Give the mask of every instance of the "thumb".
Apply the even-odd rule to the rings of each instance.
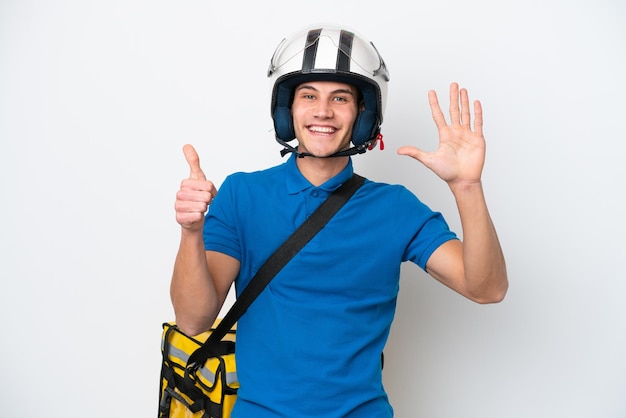
[[[183,152],[186,160],[190,168],[190,178],[198,180],[206,180],[206,177],[202,170],[200,166],[199,157],[194,147],[190,144],[186,144],[183,148]]]
[[[423,160],[427,154],[427,153],[420,149],[416,147],[412,146],[404,146],[399,148],[398,147],[397,153],[400,155],[404,155],[409,156],[419,161]]]
[[[432,160],[433,156],[432,153],[427,152],[419,148],[412,146],[403,146],[398,149],[397,152],[399,155],[403,155],[411,157],[421,163],[425,166],[432,169]]]

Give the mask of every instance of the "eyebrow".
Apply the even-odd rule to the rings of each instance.
[[[340,93],[348,94],[354,97],[355,96],[353,92],[349,89],[338,89],[332,91],[331,94],[335,94]],[[296,92],[301,90],[304,89],[308,89],[316,91],[320,91],[311,85],[304,84],[302,85],[301,85],[296,88]]]

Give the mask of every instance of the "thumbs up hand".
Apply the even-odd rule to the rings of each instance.
[[[191,231],[201,231],[204,224],[204,217],[208,207],[217,193],[217,189],[212,182],[207,180],[205,175],[200,166],[198,154],[192,145],[187,144],[183,148],[183,152],[186,160],[190,168],[190,176],[182,181],[180,188],[176,195],[175,208],[177,221],[182,227]]]

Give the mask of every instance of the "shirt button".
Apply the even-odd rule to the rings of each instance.
[[[311,194],[313,197],[317,197],[319,194],[320,193],[316,190],[313,190]]]

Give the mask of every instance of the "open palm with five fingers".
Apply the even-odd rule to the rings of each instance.
[[[472,125],[468,93],[466,89],[459,89],[458,83],[452,83],[450,87],[450,124],[448,124],[440,107],[436,92],[431,90],[428,95],[432,116],[437,127],[439,135],[439,147],[433,152],[428,152],[413,146],[405,146],[398,149],[398,154],[411,156],[422,163],[450,185],[459,184],[468,184],[480,182],[485,156],[485,141],[482,130],[483,122],[481,105],[479,101],[474,101],[473,106],[474,120]]]

